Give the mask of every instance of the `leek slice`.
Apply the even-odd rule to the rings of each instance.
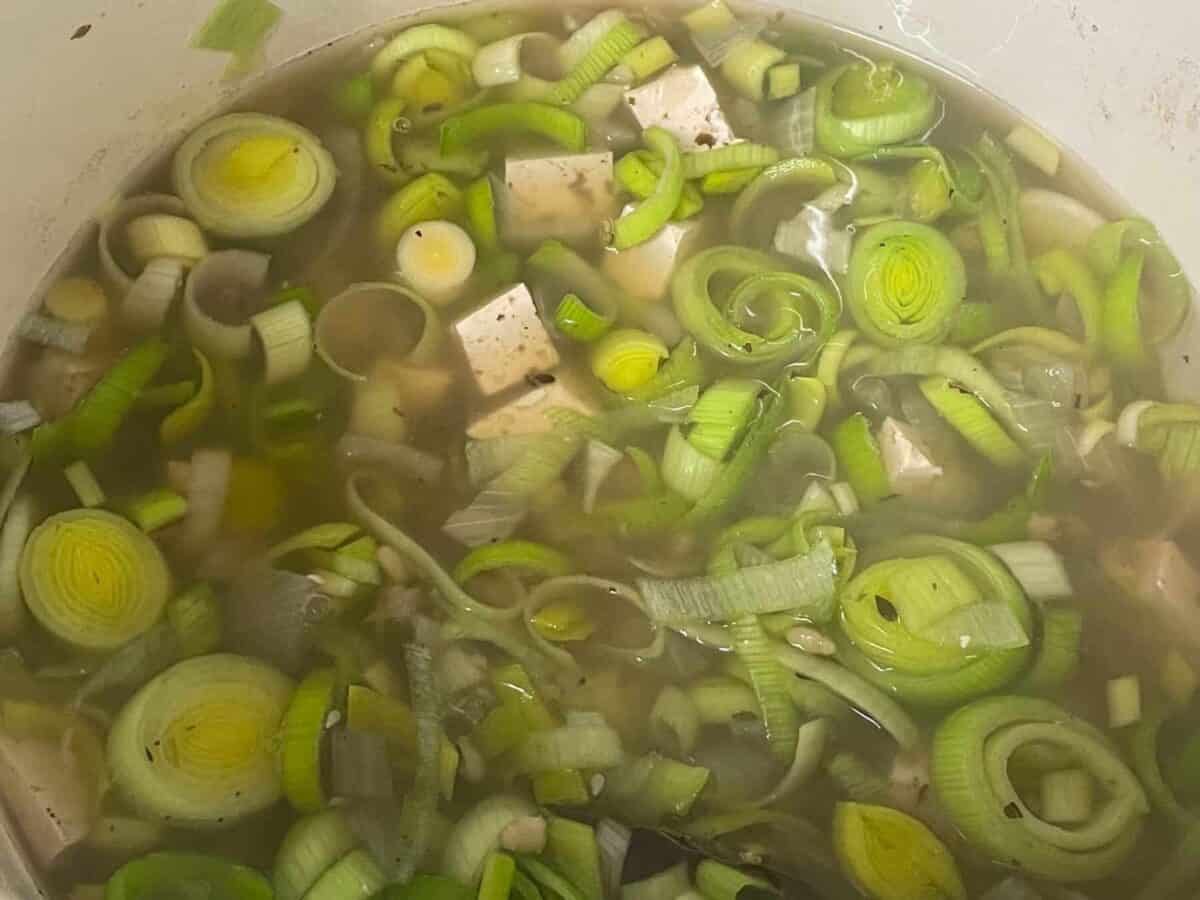
[[[827,160],[811,157],[801,157],[782,161],[766,167],[741,191],[731,211],[729,231],[738,241],[762,245],[775,232],[776,218],[772,217],[766,222],[759,219],[761,203],[778,192],[800,190],[814,195],[838,183],[838,170]]]
[[[109,880],[104,889],[104,900],[155,900],[166,897],[211,897],[223,900],[273,900],[274,895],[269,881],[257,870],[233,863],[225,859],[200,854],[170,851],[153,853],[123,865]]]
[[[911,72],[902,72],[893,63],[864,61],[835,68],[823,76],[816,85],[816,138],[821,149],[836,156],[857,156],[887,145],[902,143],[921,136],[934,125],[940,111],[941,102],[935,90],[925,79]]]
[[[537,810],[529,800],[516,795],[496,794],[482,801],[461,817],[446,840],[442,856],[442,871],[462,884],[472,886],[477,886],[487,855],[498,848],[501,833],[512,820],[537,815]]]
[[[445,50],[469,60],[474,57],[479,48],[476,40],[464,31],[433,23],[414,26],[404,30],[390,40],[376,53],[371,62],[370,69],[373,78],[379,83],[388,80],[397,66],[406,59],[416,54],[432,49]]]
[[[833,821],[833,844],[846,875],[864,892],[876,900],[967,900],[966,890],[953,858],[948,849],[923,823],[895,809],[856,803],[840,803],[835,809]]]
[[[281,796],[281,781],[276,770],[275,741],[292,688],[291,681],[267,664],[227,653],[192,658],[176,664],[145,684],[121,710],[108,738],[108,759],[115,786],[145,818],[185,828],[208,829],[224,827],[273,805]]]
[[[154,542],[127,521],[106,511],[84,508],[54,515],[32,531],[22,554],[20,568],[21,589],[30,612],[51,633],[74,646],[91,650],[113,650],[149,629],[162,613],[171,589],[171,577],[166,563]]]
[[[673,303],[680,322],[699,344],[731,363],[748,366],[792,360],[812,355],[832,335],[841,312],[840,298],[822,285],[805,276],[779,270],[779,265],[771,256],[743,247],[729,245],[711,248],[691,257],[679,268],[672,280]],[[736,285],[721,308],[712,298],[713,281],[729,278],[736,279]],[[747,330],[748,323],[762,317],[768,321],[762,333]],[[756,301],[766,296],[765,309],[756,315]]]
[[[874,341],[884,346],[895,346],[911,343],[939,343],[949,333],[959,306],[965,296],[967,281],[965,266],[958,251],[941,232],[929,226],[911,222],[886,222],[869,228],[857,238],[850,260],[847,289],[847,303],[858,327]]]
[[[867,565],[842,591],[840,625],[843,638],[839,655],[849,668],[909,703],[924,706],[946,706],[1013,682],[1031,657],[1032,612],[1023,590],[1001,562],[988,551],[959,541],[930,535],[914,535],[874,548]]]
[[[329,810],[298,820],[287,832],[276,855],[273,879],[276,900],[301,900],[327,869],[357,846],[358,841],[340,810]]]
[[[214,234],[233,239],[271,237],[291,232],[317,215],[332,195],[337,182],[337,169],[332,156],[311,132],[282,118],[254,113],[236,113],[214,119],[192,133],[176,152],[172,170],[176,190],[196,222]]]
[[[489,104],[449,117],[441,126],[441,149],[444,154],[450,154],[498,136],[531,134],[540,136],[571,152],[581,152],[587,147],[587,125],[583,118],[572,112],[550,104],[531,101]]]
[[[316,812],[326,805],[327,797],[323,782],[322,761],[327,717],[333,709],[338,681],[337,670],[330,668],[315,670],[305,678],[292,695],[282,722],[282,744],[280,755],[282,791],[295,809],[304,813]]]
[[[377,362],[397,358],[419,365],[430,362],[437,353],[443,337],[439,317],[435,309],[419,295],[401,285],[385,282],[366,282],[351,285],[323,306],[314,327],[317,355],[339,375],[352,381],[365,382]]]
[[[677,208],[682,194],[685,176],[683,160],[675,137],[663,128],[651,127],[644,132],[643,139],[649,149],[662,159],[662,168],[652,195],[640,201],[634,208],[617,219],[613,227],[613,244],[619,250],[627,249],[648,240],[660,231]]]
[[[934,737],[931,760],[932,782],[952,823],[974,847],[1036,877],[1069,882],[1102,880],[1116,871],[1135,848],[1149,807],[1142,786],[1100,731],[1049,702],[1030,698],[996,697],[978,701],[953,713],[942,723]],[[1065,829],[1041,819],[1025,802],[1007,773],[1015,752],[1041,741],[1072,756],[1074,766],[1084,769],[1103,787],[1108,799],[1086,823]]]

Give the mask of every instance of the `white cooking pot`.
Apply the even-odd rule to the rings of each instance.
[[[1200,32],[1200,5],[1193,0],[1014,0],[1006,3],[960,0],[780,0],[778,5],[896,45],[977,84],[1013,106],[1061,144],[1078,152],[1120,197],[1156,223],[1194,277],[1200,275],[1200,58],[1194,39]],[[121,189],[122,182],[152,151],[175,138],[246,85],[222,81],[226,56],[188,48],[189,38],[207,15],[214,0],[5,0],[0,8],[0,187],[0,270],[5,277],[6,300],[0,307],[0,334],[7,334],[49,268],[81,226]],[[342,37],[410,12],[455,4],[404,0],[275,0],[285,13],[265,52],[267,70]],[[1181,350],[1166,354],[1167,370],[1176,392],[1200,395],[1200,373],[1189,381]],[[1193,350],[1200,346],[1200,328],[1193,326],[1180,340]]]

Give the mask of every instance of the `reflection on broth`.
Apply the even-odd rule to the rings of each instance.
[[[207,897],[225,900],[798,898],[1183,900],[1200,890],[1200,725],[1194,705],[1200,632],[1197,516],[1200,408],[1165,401],[1156,353],[1187,316],[1192,292],[1151,223],[1097,213],[1057,149],[1030,126],[1003,124],[983,102],[909,64],[716,1],[676,17],[515,9],[410,25],[202,125],[104,218],[94,253],[82,254],[20,325],[21,360],[1,412],[0,793],[41,879],[74,900]]]

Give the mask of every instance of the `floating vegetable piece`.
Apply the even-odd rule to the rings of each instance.
[[[476,246],[464,228],[451,222],[440,220],[429,220],[412,225],[400,238],[396,252],[397,271],[400,278],[418,294],[437,306],[449,305],[458,299],[470,280],[476,261]]]
[[[250,355],[253,344],[253,330],[249,319],[262,308],[271,258],[264,254],[243,250],[225,250],[211,254],[193,269],[185,286],[183,302],[183,325],[193,344],[212,359],[239,360]]]
[[[935,124],[941,105],[939,97],[929,82],[914,73],[901,71],[891,62],[879,63],[864,61],[835,68],[822,77],[816,87],[816,138],[820,149],[836,156],[855,156],[886,146],[919,138]]]
[[[270,900],[274,897],[270,881],[257,870],[217,857],[185,852],[165,851],[150,854],[128,863],[111,876],[104,889],[104,900],[154,900],[172,895],[218,897],[224,900]]]
[[[958,251],[940,231],[919,223],[887,222],[869,228],[857,238],[850,261],[847,289],[847,303],[858,327],[874,341],[885,346],[900,346],[910,343],[936,343],[944,339],[953,325],[955,314],[965,295],[967,282],[965,266]]]
[[[337,169],[332,157],[315,135],[295,123],[275,116],[253,113],[234,113],[211,120],[188,136],[175,155],[172,171],[175,187],[188,210],[202,227],[219,236],[236,239],[270,237],[292,232],[318,214],[332,195],[337,182]]]
[[[92,650],[113,650],[150,628],[161,614],[170,591],[170,572],[155,543],[124,519],[107,512],[93,509],[68,511],[51,517],[33,531],[21,556],[21,588],[30,612],[49,632],[75,646]]]
[[[324,305],[315,325],[316,353],[338,374],[353,381],[365,381],[376,362],[399,357],[416,365],[429,362],[435,355],[442,339],[441,326],[436,311],[421,297],[403,286],[386,282],[365,282],[352,285]]]
[[[966,900],[967,893],[953,858],[944,844],[921,822],[895,809],[858,803],[839,803],[835,810],[833,821],[833,844],[839,860],[848,877],[873,900]]]
[[[840,624],[844,637],[840,654],[847,667],[912,705],[949,706],[1006,684],[1017,678],[1031,655],[1032,614],[1023,590],[1000,561],[988,551],[963,542],[930,535],[912,535],[875,548],[862,562],[867,564],[842,591]]]
[[[273,668],[254,659],[227,654],[194,657],[172,667],[145,684],[121,710],[108,737],[108,757],[116,788],[143,816],[179,827],[205,830],[230,826],[244,817],[272,806],[281,796],[281,782],[277,770],[275,741],[292,688],[292,682]]]
[[[308,312],[300,300],[291,300],[271,307],[251,317],[250,324],[257,338],[262,351],[264,381],[269,387],[303,375],[312,360],[313,344],[312,324]]]
[[[183,201],[173,195],[148,193],[137,195],[123,200],[101,218],[98,242],[98,251],[101,271],[108,286],[117,298],[125,298],[143,268],[134,257],[126,236],[126,230],[130,222],[148,216],[162,216],[179,217],[188,214]]]
[[[597,341],[591,349],[590,362],[592,373],[611,390],[620,393],[626,393],[643,385],[657,374],[660,364],[668,357],[670,352],[666,345],[655,335],[634,329],[619,329],[608,333]]]
[[[950,820],[974,847],[1035,877],[1064,882],[1098,881],[1108,877],[1122,865],[1136,845],[1149,807],[1144,790],[1105,736],[1091,725],[1048,702],[1032,698],[996,697],[977,701],[954,712],[939,727],[933,742],[931,766],[934,787]],[[1045,821],[1024,801],[1009,773],[1014,754],[1036,743],[1065,752],[1100,784],[1109,799],[1083,824],[1066,828]]]
[[[190,438],[203,427],[211,415],[216,403],[216,392],[215,379],[212,367],[208,359],[200,350],[193,348],[192,352],[200,372],[200,383],[193,396],[163,419],[159,429],[160,438],[165,446],[172,446]]]

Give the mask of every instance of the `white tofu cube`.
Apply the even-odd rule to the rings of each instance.
[[[716,93],[706,74],[698,65],[674,67],[661,76],[637,88],[626,91],[624,101],[643,129],[653,126],[662,127],[674,135],[684,151],[721,146],[734,142],[735,136],[722,110]]]
[[[878,440],[881,456],[892,490],[897,494],[905,496],[917,493],[943,475],[943,468],[930,457],[929,451],[919,439],[912,427],[889,417],[884,422],[879,431]]]
[[[600,223],[614,217],[617,207],[612,152],[530,158],[510,158],[506,159],[504,189],[500,191],[501,225],[507,243],[528,247],[549,237],[569,242],[598,242],[602,239]]]
[[[569,408],[588,415],[599,413],[600,407],[585,381],[567,369],[553,374],[545,373],[530,377],[531,382],[545,382],[531,388],[513,399],[477,418],[467,428],[467,437],[478,440],[500,437],[540,433],[553,429],[554,423],[544,414],[551,408]]]
[[[650,302],[659,302],[668,296],[671,280],[677,265],[699,249],[704,239],[704,223],[696,218],[680,222],[670,222],[648,241],[625,250],[608,249],[603,257],[602,270],[635,299]]]
[[[527,376],[550,371],[558,365],[559,357],[550,334],[541,319],[529,290],[522,282],[509,288],[496,297],[454,323],[454,330],[465,354],[473,378],[480,392],[486,396],[492,396],[523,381]]]

